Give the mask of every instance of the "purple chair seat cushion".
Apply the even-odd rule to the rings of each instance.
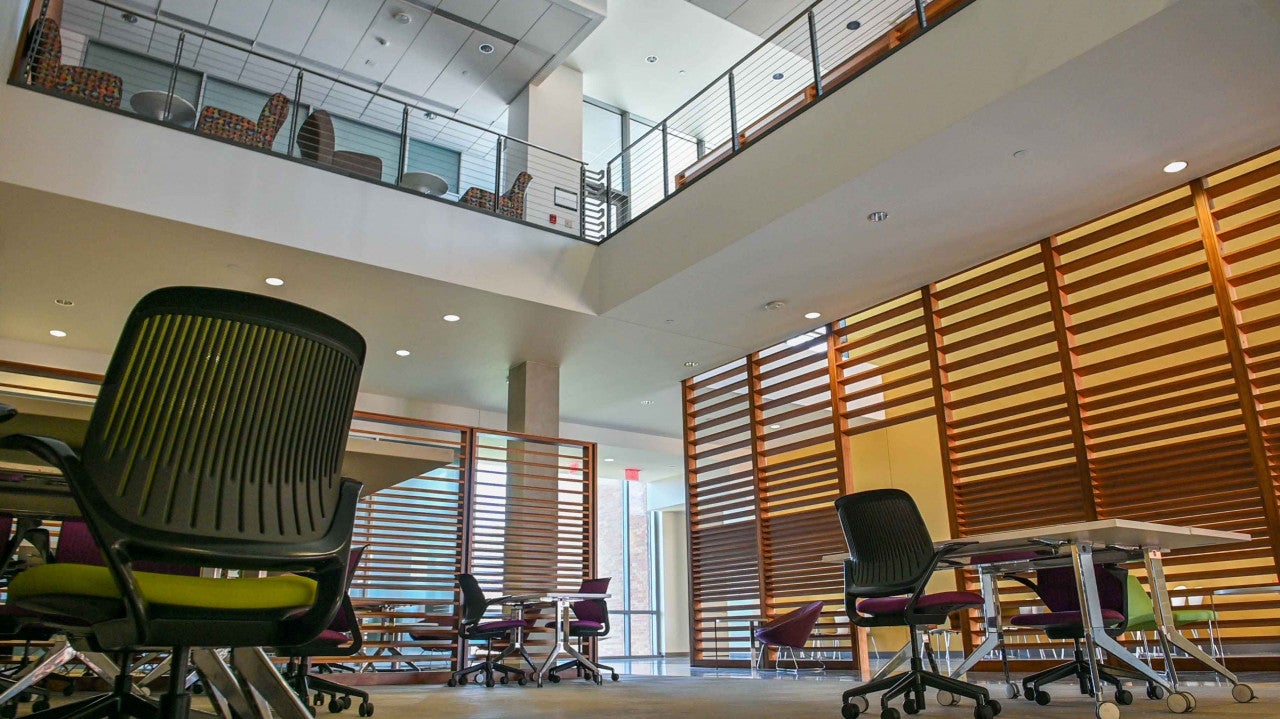
[[[579,632],[597,632],[602,631],[604,627],[603,623],[599,622],[582,620],[571,620],[569,623],[569,630],[571,634]],[[550,628],[555,628],[555,621],[550,621],[545,625]]]
[[[1076,626],[1082,625],[1082,614],[1078,611],[1063,611],[1035,614],[1020,614],[1011,618],[1010,623],[1015,626],[1041,627]],[[1103,608],[1102,613],[1105,624],[1109,626],[1120,624],[1125,618],[1123,614],[1117,611]]]
[[[351,637],[347,634],[333,629],[325,629],[312,642],[330,644],[336,646],[346,645],[352,641]]]
[[[529,624],[524,620],[511,619],[509,620],[498,620],[480,623],[471,628],[470,633],[498,633],[507,631],[518,628],[526,628]]]
[[[917,613],[949,613],[957,609],[974,606],[981,606],[983,602],[982,596],[976,593],[960,591],[949,591],[922,595],[914,607]],[[857,603],[858,612],[868,615],[885,615],[900,614],[904,612],[909,601],[909,597],[899,596],[897,597],[882,597],[865,599]]]

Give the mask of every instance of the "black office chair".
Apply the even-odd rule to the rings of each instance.
[[[483,674],[486,687],[493,687],[495,683],[495,673],[501,674],[500,683],[507,684],[511,674],[515,674],[519,685],[523,686],[528,682],[524,671],[502,664],[503,660],[518,653],[532,665],[532,659],[514,642],[497,654],[493,653],[493,640],[509,636],[516,631],[525,631],[529,625],[528,621],[521,619],[510,619],[483,621],[485,614],[490,606],[507,598],[501,597],[490,600],[486,598],[477,580],[470,574],[463,573],[456,576],[462,593],[461,620],[459,631],[459,641],[465,646],[474,641],[483,641],[486,645],[485,660],[460,669],[452,674],[447,683],[450,687],[466,684],[471,674]]]
[[[906,672],[876,680],[843,692],[842,716],[853,719],[868,708],[866,695],[881,691],[881,719],[900,719],[900,711],[889,706],[890,699],[905,695],[904,710],[910,715],[925,709],[925,687],[938,689],[940,703],[957,704],[959,696],[976,700],[974,719],[991,719],[1002,711],[999,701],[990,698],[987,689],[923,669],[918,628],[944,624],[953,612],[982,605],[981,595],[960,591],[925,594],[925,587],[935,570],[958,566],[945,560],[966,543],[954,541],[935,548],[927,527],[911,496],[898,489],[881,489],[851,494],[837,499],[835,504],[851,555],[844,564],[846,613],[854,625],[862,627],[907,626],[910,632],[911,651],[910,668]]]
[[[185,684],[191,647],[297,646],[312,640],[331,622],[343,596],[351,533],[361,485],[339,474],[365,352],[364,340],[352,328],[316,311],[276,299],[220,289],[182,287],[157,290],[142,298],[129,317],[109,366],[86,433],[82,458],[57,439],[18,435],[0,437],[0,448],[26,450],[60,469],[106,560],[107,567],[62,563],[31,567],[14,578],[9,587],[10,602],[56,624],[69,615],[88,625],[88,640],[100,650],[118,653],[122,663],[112,693],[48,711],[59,719],[135,716],[180,719],[188,715],[190,699]],[[146,649],[171,652],[170,681],[158,705],[129,692],[132,655]],[[229,580],[134,571],[138,561],[312,574]]]

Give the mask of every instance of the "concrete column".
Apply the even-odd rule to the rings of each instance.
[[[559,366],[528,361],[511,368],[509,372],[507,430],[511,431],[556,438],[559,434]]]
[[[583,96],[581,71],[562,65],[538,85],[529,85],[508,108],[508,135],[572,158],[581,158],[583,137]],[[526,219],[539,224],[546,223],[553,211],[561,218],[558,222],[567,229],[576,229],[576,213],[554,209],[553,194],[556,187],[575,193],[579,193],[579,181],[574,163],[561,157],[514,142],[508,142],[504,157],[503,177],[505,186],[498,191],[505,192],[521,171],[528,171],[533,178],[526,192]]]

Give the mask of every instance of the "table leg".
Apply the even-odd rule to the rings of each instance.
[[[1173,612],[1166,585],[1161,552],[1156,549],[1145,549],[1144,554],[1144,564],[1148,573],[1149,583],[1156,615],[1157,633],[1166,656],[1166,667],[1170,682],[1177,692],[1179,683],[1169,645],[1173,644],[1230,682],[1233,686],[1241,684],[1236,675],[1185,637],[1177,629],[1173,619]]]
[[[981,660],[1003,645],[1002,619],[997,585],[992,571],[980,570],[980,590],[983,597],[984,639],[961,663],[951,674],[952,678],[961,678]]]
[[[552,667],[561,650],[561,643],[560,639],[562,632],[567,634],[568,629],[566,624],[563,609],[567,609],[567,604],[557,601],[556,605],[554,630],[556,638],[552,645],[548,654],[541,667],[536,673],[536,680],[537,686],[541,687],[549,669]]]
[[[562,613],[561,625],[563,629],[562,640],[562,649],[581,663],[584,668],[592,672],[597,684],[602,684],[602,679],[600,669],[586,656],[574,648],[570,634],[570,616],[571,607],[568,601],[564,601],[559,608]]]
[[[1097,656],[1099,637],[1106,637],[1105,626],[1101,617],[1101,611],[1094,572],[1093,548],[1091,543],[1069,543],[1077,588],[1078,602],[1083,611],[1082,624],[1084,642],[1095,709],[1095,716],[1099,719],[1116,719],[1120,716],[1119,705],[1113,702],[1103,700],[1101,683],[1097,663]]]
[[[204,648],[192,650],[192,660],[197,672],[207,688],[211,699],[223,717],[240,717],[244,719],[270,719],[270,710],[264,702],[260,703],[260,697],[251,700],[216,650]]]
[[[890,675],[896,669],[904,663],[905,663],[911,652],[911,644],[909,643],[901,648],[888,662],[871,677],[871,682]]]
[[[252,693],[258,693],[279,719],[312,719],[308,709],[267,658],[261,648],[251,648],[244,647],[232,649],[232,665],[248,685]]]

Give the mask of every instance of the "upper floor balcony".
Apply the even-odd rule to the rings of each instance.
[[[96,0],[68,0],[55,4],[35,2],[10,83],[177,130],[421,196],[424,201],[442,202],[579,239],[598,241],[603,231],[602,217],[593,223],[584,202],[584,169],[581,160],[505,134],[494,128],[447,115],[443,110],[384,91],[381,82],[360,83],[353,73],[326,72],[315,63],[301,61],[168,14],[147,15],[134,6]],[[389,44],[405,39],[377,36],[377,42]]]

